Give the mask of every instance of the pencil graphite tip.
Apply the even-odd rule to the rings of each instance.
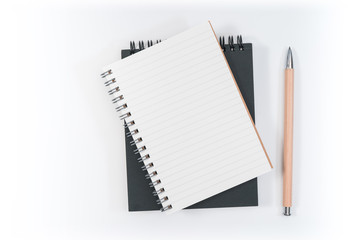
[[[289,69],[293,69],[293,62],[292,51],[290,47],[288,49],[286,64],[286,68]]]

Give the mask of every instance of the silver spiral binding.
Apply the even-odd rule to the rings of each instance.
[[[142,138],[140,138],[142,137],[138,138],[130,142],[131,146],[133,146],[140,142],[142,142]]]
[[[108,86],[116,82],[115,78],[112,78],[112,79],[105,82],[105,86]]]
[[[146,146],[143,146],[134,150],[134,153],[137,154],[146,150]]]
[[[149,156],[151,155],[147,154],[144,156],[140,157],[136,160],[138,160],[138,162],[143,162],[151,157]]]
[[[157,171],[153,171],[153,172],[146,174],[145,177],[147,179],[149,179],[157,175],[158,174]]]
[[[107,76],[112,74],[112,70],[111,69],[107,71],[102,73],[100,76],[103,78],[105,78]]]
[[[116,77],[110,79],[109,75],[113,74],[111,69],[104,72],[99,76],[107,79],[104,83],[106,87],[109,87],[108,94],[117,96],[112,99],[113,104],[117,104],[116,111],[120,113],[119,118],[124,121],[124,127],[129,130],[126,134],[127,137],[133,137],[133,139],[130,143],[130,146],[134,146],[138,147],[133,152],[141,156],[137,159],[139,163],[144,163],[141,169],[148,172],[145,176],[146,179],[153,179],[148,185],[153,188],[161,184],[161,179],[154,179],[152,178],[158,177],[158,173],[153,162],[147,162],[148,159],[150,159],[150,154],[146,153],[147,147],[143,144],[139,146],[139,144],[143,143],[143,137],[135,137],[135,135],[139,134],[139,130],[137,128],[133,129],[135,122],[136,121],[129,119],[131,116],[131,111],[123,112],[128,109],[128,104],[120,102],[124,100],[124,96],[120,95],[120,87],[116,85]],[[160,187],[157,191],[156,188],[152,195],[158,196],[157,204],[162,204],[169,201],[169,197],[164,195],[165,191],[164,187]],[[144,41],[139,41],[137,49],[135,42],[131,40],[130,45],[130,55],[134,54],[145,49],[145,45]],[[148,48],[152,46],[161,42],[161,40],[156,40],[156,42],[149,40],[146,47]],[[170,203],[169,205],[163,206],[160,210],[163,212],[173,208]]]
[[[131,116],[131,113],[129,112],[124,114],[123,114],[119,116],[121,121],[122,120],[123,120]]]
[[[135,121],[133,120],[129,122],[125,122],[124,125],[125,128],[129,128],[130,126],[135,125]]]
[[[161,180],[159,179],[155,181],[150,183],[149,184],[150,187],[154,187],[160,184],[161,182]]]
[[[136,130],[130,131],[129,134],[128,132],[126,136],[129,137],[133,136],[139,133],[138,129],[134,129]]]
[[[166,201],[168,201],[170,199],[166,196],[162,198],[157,200],[157,204],[159,205],[165,202]]]
[[[170,204],[171,205],[167,205],[167,206],[160,209],[161,213],[162,212],[172,209],[172,205]]]
[[[165,192],[165,189],[164,188],[160,188],[160,189],[156,191],[157,190],[153,191],[153,195],[155,196],[159,196],[161,193]]]
[[[234,51],[238,50],[243,51],[244,49],[243,41],[242,40],[242,36],[240,35],[238,35],[236,45],[234,42],[234,38],[233,36],[229,36],[228,39],[228,43],[226,44],[224,36],[220,36],[219,39],[219,43],[221,47],[224,52],[230,50],[230,51]]]
[[[154,167],[154,165],[151,161],[151,163],[145,165],[140,168],[144,171],[146,171],[152,167]]]
[[[113,99],[112,100],[113,103],[116,103],[124,99],[123,95],[121,95]]]
[[[127,108],[127,104],[124,104],[115,108],[117,112],[121,111]]]
[[[111,95],[115,93],[120,91],[120,88],[118,87],[116,87],[108,91],[108,94]]]

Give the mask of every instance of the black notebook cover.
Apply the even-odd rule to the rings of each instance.
[[[143,163],[138,163],[139,154],[135,154],[136,146],[131,146],[130,142],[133,141],[133,137],[126,137],[126,156],[127,176],[128,198],[128,207],[129,211],[137,211],[160,210],[161,206],[156,203],[158,197],[153,195],[154,188],[149,186],[150,180],[145,178],[146,171],[142,170]],[[248,43],[241,44],[238,40],[238,44],[225,44],[222,37],[220,44],[224,51],[225,56],[228,62],[237,83],[253,119],[255,122],[254,107],[254,95],[253,74],[252,51],[252,44]],[[235,207],[246,206],[258,206],[257,179],[255,178],[249,181],[197,203],[186,209],[203,208]],[[145,48],[143,42],[139,42],[139,49],[135,49],[135,43],[131,42],[130,49],[122,50],[121,57],[124,58]],[[148,46],[152,46],[152,42],[148,42]],[[127,127],[124,132],[128,133]]]

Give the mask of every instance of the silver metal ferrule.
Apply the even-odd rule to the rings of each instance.
[[[287,216],[291,216],[290,209],[290,207],[285,207],[284,210],[284,215]]]
[[[289,47],[287,55],[286,65],[286,69],[293,69],[293,62],[292,51],[290,47]]]

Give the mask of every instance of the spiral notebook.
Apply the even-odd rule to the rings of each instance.
[[[139,160],[147,171],[147,178],[151,179],[150,186],[154,187],[163,211],[173,213],[241,184],[271,170],[272,166],[234,78],[210,23],[208,22],[186,31],[133,55],[105,67],[101,75],[115,104],[121,120],[125,120],[130,136],[134,137],[132,144],[135,144],[140,155]]]
[[[221,47],[230,67],[248,108],[253,120],[255,121],[254,104],[253,64],[252,59],[252,43],[242,43],[242,36],[235,37],[235,43],[233,35],[227,38],[223,37],[219,37]],[[150,179],[146,179],[143,168],[144,164],[136,160],[141,156],[136,151],[136,146],[130,143],[135,139],[131,136],[127,138],[125,135],[126,151],[127,184],[128,200],[128,207],[129,211],[139,211],[160,210],[160,205],[155,202],[159,199],[156,194],[152,194],[154,188],[149,187]],[[231,207],[250,206],[258,206],[257,177],[246,182],[216,195],[188,207],[186,209],[207,208]],[[162,40],[150,41],[140,41],[136,44],[134,41],[130,42],[130,48],[121,51],[121,57],[124,58],[150,47]],[[128,134],[129,130],[125,127],[125,133]]]

